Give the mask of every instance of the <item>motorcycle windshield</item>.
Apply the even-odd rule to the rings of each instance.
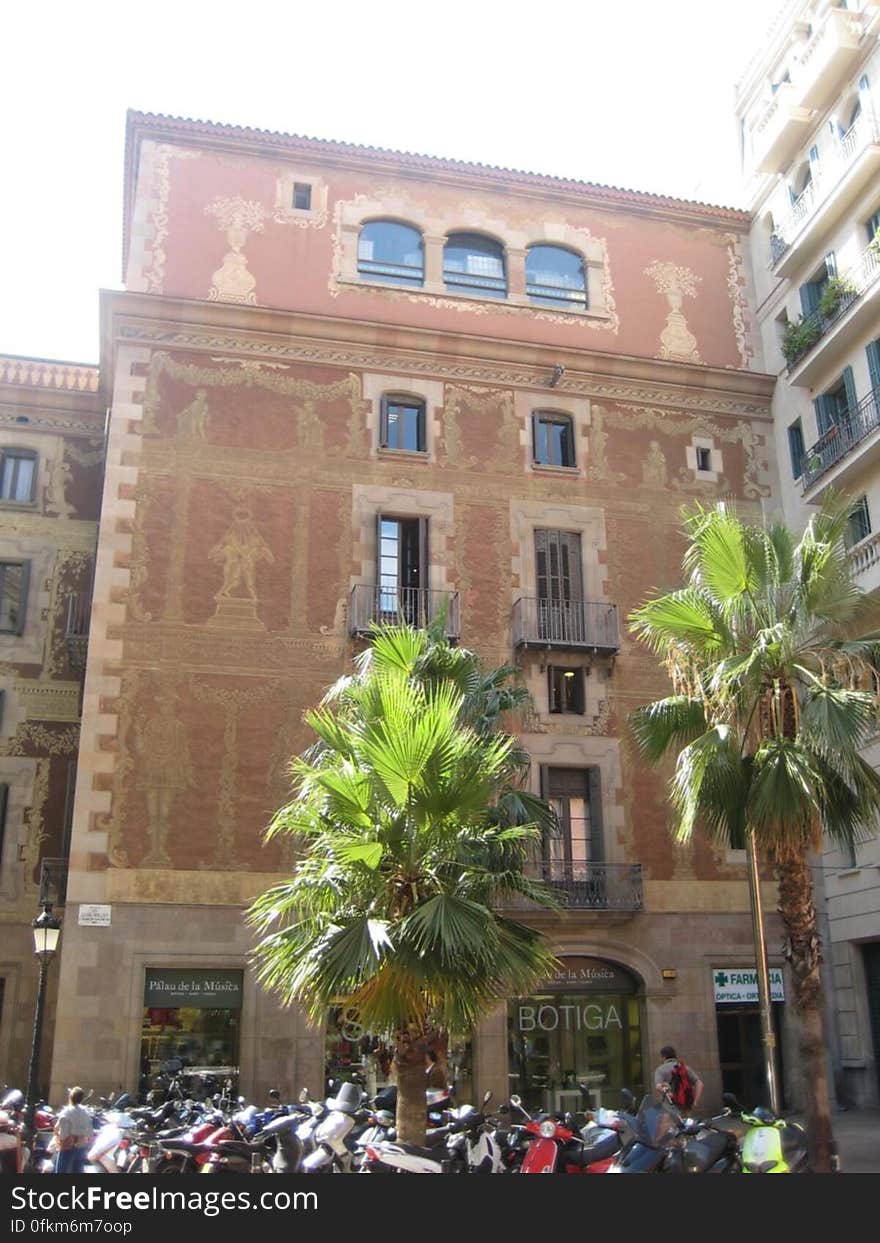
[[[651,1095],[647,1095],[642,1099],[636,1119],[635,1131],[640,1141],[653,1147],[660,1147],[666,1138],[678,1130],[678,1124],[674,1116],[664,1105]]]

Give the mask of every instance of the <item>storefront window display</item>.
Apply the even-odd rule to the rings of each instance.
[[[588,1083],[594,1106],[618,1107],[622,1087],[639,1094],[643,1089],[639,1001],[637,980],[620,966],[595,959],[562,959],[563,970],[532,996],[512,1000],[508,1010],[510,1091],[521,1095],[526,1108],[553,1111],[583,1109],[585,1101],[578,1085]]]
[[[328,1012],[325,1051],[326,1080],[359,1082],[371,1098],[382,1090],[394,1084],[393,1048],[387,1035],[376,1035],[365,1031],[351,1010],[335,1008]],[[446,1072],[447,1083],[451,1085],[457,1102],[466,1103],[472,1101],[472,1067],[470,1038],[450,1037],[437,1045],[438,1063]]]
[[[240,1025],[243,971],[237,970],[148,969],[146,973],[140,1061],[140,1089],[142,1094],[168,1085],[172,1078],[180,1078],[187,1093],[196,1096],[237,1090],[239,1077]]]

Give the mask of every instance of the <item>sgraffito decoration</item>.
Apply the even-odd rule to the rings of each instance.
[[[205,207],[205,214],[215,216],[220,229],[225,232],[230,249],[224,256],[220,268],[213,273],[211,286],[208,295],[209,301],[223,301],[249,305],[256,305],[256,281],[248,268],[243,249],[250,234],[263,231],[264,221],[271,213],[259,202],[243,199],[240,195],[229,198],[217,198]]]
[[[697,297],[697,283],[702,279],[689,268],[666,261],[657,260],[644,269],[644,273],[653,280],[658,292],[666,295],[669,307],[666,323],[660,337],[660,358],[697,363],[701,362],[696,339],[689,329],[681,308],[684,297]]]

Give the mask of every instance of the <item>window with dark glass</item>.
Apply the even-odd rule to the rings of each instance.
[[[869,218],[866,224],[867,233],[869,242],[874,240],[877,235],[880,234],[880,208]]]
[[[561,247],[545,245],[536,245],[529,248],[526,257],[526,293],[534,303],[562,308],[585,308],[587,304],[587,289],[586,270],[582,257],[574,252]]]
[[[566,467],[575,467],[573,424],[569,416],[542,411],[534,413],[532,421],[533,445],[533,457],[536,464]]]
[[[23,632],[26,614],[27,594],[30,565],[26,562],[14,562],[2,561],[0,565],[0,632],[19,634]]]
[[[451,291],[505,299],[507,295],[507,281],[504,250],[500,243],[484,235],[461,232],[448,235],[444,250],[444,282],[447,289]]]
[[[293,209],[309,211],[311,207],[311,196],[312,188],[309,183],[294,183],[293,192]]]
[[[870,518],[866,496],[862,495],[853,506],[848,517],[844,538],[845,547],[850,548],[871,534],[871,527]]]
[[[427,547],[427,520],[418,518],[402,518],[380,515],[378,519],[378,610],[381,620],[406,622],[413,625],[422,624],[425,604],[423,589],[426,585]]]
[[[424,253],[421,233],[416,228],[389,220],[376,220],[362,226],[358,242],[358,273],[369,280],[385,283],[421,286],[424,281]]]
[[[425,403],[419,400],[400,396],[387,395],[382,398],[380,420],[380,447],[404,451],[422,453],[426,451],[425,425],[426,421]]]
[[[711,472],[712,468],[711,449],[704,447],[697,447],[696,451],[697,469],[702,472]]]
[[[571,714],[582,715],[584,711],[584,668],[549,666],[548,671],[549,695],[549,709],[551,714]]]
[[[37,467],[36,454],[28,450],[6,449],[2,451],[2,465],[0,465],[0,499],[20,503],[29,503],[33,502]]]

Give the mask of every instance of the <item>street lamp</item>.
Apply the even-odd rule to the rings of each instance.
[[[754,833],[746,832],[746,843],[751,910],[756,961],[764,1075],[768,1093],[770,1108],[777,1116],[781,1109],[781,1098],[776,1053],[776,1039],[773,1025],[771,996],[760,884],[759,866]]]
[[[35,949],[34,951],[40,962],[40,970],[26,1097],[26,1129],[29,1142],[33,1133],[33,1119],[36,1102],[38,1071],[48,968],[56,953],[61,929],[61,920],[52,913],[52,903],[44,902],[42,911],[32,922]]]

